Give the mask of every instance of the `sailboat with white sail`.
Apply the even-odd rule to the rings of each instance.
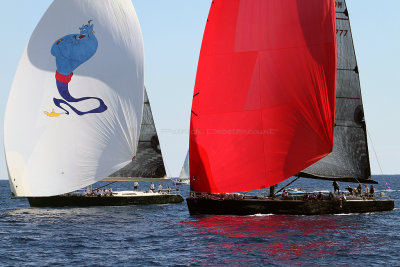
[[[134,195],[115,194],[111,197],[76,197],[64,194],[86,187],[104,179],[132,162],[141,157],[142,143],[138,141],[145,136],[146,128],[147,97],[144,88],[144,54],[142,34],[137,16],[131,0],[109,0],[105,1],[79,0],[64,1],[55,0],[48,9],[36,27],[21,58],[10,93],[5,116],[4,129],[4,142],[11,192],[18,197],[28,197],[32,206],[53,206],[122,205],[179,202],[183,200],[180,195],[159,194],[162,200],[147,199],[140,202]],[[151,142],[160,153],[157,134]],[[153,170],[155,175],[160,175],[163,170],[158,164],[159,169]]]
[[[189,176],[190,178],[189,165],[189,151],[188,151],[179,176],[178,178],[174,180],[174,183],[177,185],[189,185],[190,181]]]
[[[190,143],[189,150],[191,187],[194,191],[187,200],[190,214],[234,214],[243,215],[259,213],[298,214],[322,214],[385,211],[394,209],[393,199],[376,199],[374,195],[346,194],[342,193],[316,196],[312,200],[307,193],[291,197],[287,192],[280,197],[275,197],[273,189],[270,197],[253,196],[249,197],[240,192],[272,187],[293,176],[325,180],[375,184],[371,177],[365,124],[357,64],[351,34],[348,11],[344,0],[327,0],[270,2],[261,0],[244,1],[216,0],[212,3],[206,27],[198,67],[192,106]]]

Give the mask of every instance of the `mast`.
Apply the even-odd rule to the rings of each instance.
[[[333,180],[348,182],[377,183],[371,179],[371,174],[366,131],[366,126],[363,107],[359,74],[351,30],[348,11],[345,0],[336,0],[335,4],[336,10],[337,36],[337,75],[336,104],[334,142],[333,150],[331,154],[304,170],[298,174],[302,177]]]
[[[137,151],[136,155],[129,164],[106,178],[105,181],[121,180],[121,178],[133,178],[138,181],[142,178],[161,178],[166,176],[166,172],[156,129],[146,88],[144,88],[143,114]]]

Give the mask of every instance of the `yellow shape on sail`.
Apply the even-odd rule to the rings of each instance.
[[[65,113],[56,113],[53,108],[51,113],[50,113],[46,111],[44,111],[44,114],[50,117],[57,117]]]

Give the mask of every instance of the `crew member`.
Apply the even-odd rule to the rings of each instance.
[[[151,190],[154,194],[155,190],[155,187],[153,183],[154,182],[151,182],[150,187],[150,192]]]
[[[374,197],[374,194],[375,192],[373,184],[371,184],[370,189],[370,193],[371,197]]]
[[[362,191],[362,188],[360,183],[357,188],[357,194],[360,195],[361,195]]]
[[[353,188],[349,186],[347,186],[347,190],[348,190],[350,195],[354,194],[353,193]]]
[[[338,194],[339,194],[340,190],[339,185],[336,181],[333,181],[333,184],[332,184],[334,188],[334,192],[335,194],[337,190]]]
[[[134,190],[137,191],[138,189],[139,184],[136,180],[134,183]]]

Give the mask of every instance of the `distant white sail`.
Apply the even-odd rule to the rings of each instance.
[[[127,0],[55,0],[44,15],[34,31],[20,61],[9,96],[4,123],[4,142],[11,189],[16,196],[51,196],[76,190],[100,180],[129,163],[136,154],[143,108],[144,64],[143,39],[138,19],[131,1]]]
[[[188,152],[183,165],[180,173],[179,178],[183,179],[188,178],[190,178],[189,165],[189,152]]]

